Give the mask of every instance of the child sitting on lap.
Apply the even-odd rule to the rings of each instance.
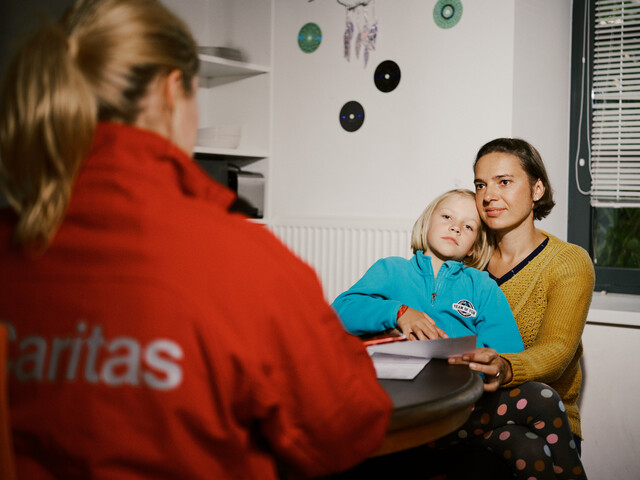
[[[348,290],[337,297],[332,305],[340,317],[346,329],[352,334],[361,335],[397,328],[410,340],[418,340],[477,335],[477,346],[494,348],[501,353],[513,353],[522,351],[524,346],[509,305],[503,293],[485,271],[476,270],[485,266],[490,256],[486,232],[476,210],[474,192],[457,188],[440,195],[427,206],[413,227],[411,243],[414,255],[410,260],[399,257],[390,257],[379,260]]]

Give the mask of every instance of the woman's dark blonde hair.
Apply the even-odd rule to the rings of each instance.
[[[135,122],[140,110],[139,104],[152,80],[175,70],[180,70],[184,92],[192,95],[192,81],[198,70],[199,64],[196,44],[187,26],[156,0],[78,0],[59,21],[44,25],[30,37],[16,54],[8,66],[0,96],[0,187],[18,216],[18,222],[14,232],[14,241],[17,245],[42,249],[47,247],[64,216],[77,172],[90,147],[98,121],[113,121],[131,124]]]
[[[411,240],[411,247],[414,254],[420,251],[426,251],[429,243],[427,239],[429,223],[434,212],[438,207],[442,201],[453,196],[467,197],[475,201],[475,193],[467,189],[455,189],[444,193],[433,200],[425,209],[415,223],[412,231]],[[481,222],[479,222],[476,241],[474,242],[472,255],[466,257],[462,260],[465,265],[479,269],[483,269],[487,264],[491,256],[492,251],[488,240],[486,226]]]

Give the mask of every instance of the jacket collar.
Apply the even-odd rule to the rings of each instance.
[[[133,175],[155,176],[154,181],[172,183],[186,196],[198,197],[220,205],[227,209],[235,199],[235,194],[227,188],[216,182],[190,157],[181,149],[164,137],[154,132],[126,124],[107,122],[101,122],[97,126],[89,156],[103,159],[108,158],[111,167],[129,171]],[[110,150],[114,150],[114,156],[103,155]],[[167,170],[172,174],[167,176]]]
[[[421,275],[434,275],[431,259],[431,257],[422,251],[418,251],[413,258],[414,266]],[[440,276],[443,272],[447,272],[446,275],[453,275],[463,270],[464,264],[458,261],[449,260],[445,262],[442,267],[442,271],[438,272]]]

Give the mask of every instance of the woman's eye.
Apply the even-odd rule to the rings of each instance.
[[[500,181],[501,185],[506,185],[512,182],[509,180],[504,179]]]
[[[476,190],[480,190],[480,189],[484,188],[484,185],[480,184],[475,184],[475,188]]]

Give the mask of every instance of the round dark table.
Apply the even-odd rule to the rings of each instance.
[[[464,424],[470,415],[474,404],[481,396],[484,390],[481,376],[464,365],[450,365],[446,360],[432,359],[414,380],[401,380],[379,379],[380,383],[392,399],[394,408],[388,429],[383,444],[374,456],[389,454],[418,446],[437,439],[450,433]]]

